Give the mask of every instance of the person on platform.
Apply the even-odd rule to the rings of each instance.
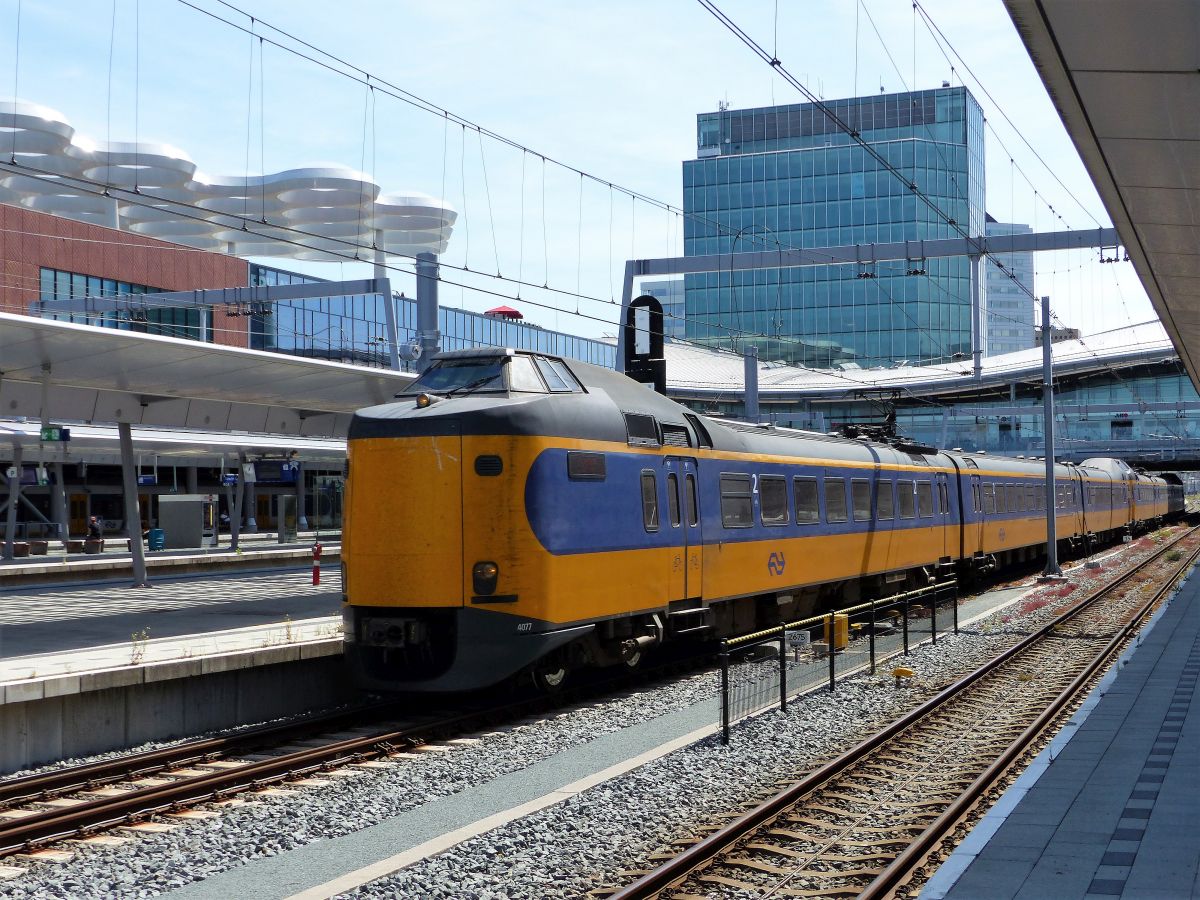
[[[96,515],[89,518],[87,537],[90,539],[102,539],[102,531],[100,523]]]

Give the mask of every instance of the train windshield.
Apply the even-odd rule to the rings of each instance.
[[[404,390],[402,395],[414,395],[423,392],[444,395],[479,392],[505,391],[504,366],[507,361],[505,357],[450,359],[439,360],[429,369],[423,373]]]

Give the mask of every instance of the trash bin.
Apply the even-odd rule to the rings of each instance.
[[[149,530],[148,537],[148,549],[151,551],[159,551],[165,549],[165,530],[161,528],[154,528]]]

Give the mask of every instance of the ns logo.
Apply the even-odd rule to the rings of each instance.
[[[769,573],[774,576],[779,576],[783,574],[785,569],[785,558],[784,553],[779,551],[770,553],[767,564],[767,568]]]

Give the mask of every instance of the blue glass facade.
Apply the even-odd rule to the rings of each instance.
[[[274,302],[270,314],[253,313],[250,324],[250,348],[384,367],[388,366],[383,297],[378,294],[361,294]],[[439,328],[444,351],[481,346],[502,346],[539,351],[609,367],[615,366],[616,345],[541,328],[533,324],[500,318],[464,310],[442,307],[439,311]],[[320,283],[324,280],[255,264],[250,273],[251,286]],[[402,297],[398,307],[398,327],[400,342],[410,342],[417,337],[417,314],[415,300]]]
[[[698,116],[698,158],[683,163],[686,256],[953,237],[984,234],[983,110],[964,87],[830,101],[827,105],[903,177],[898,177],[811,104],[706,113]],[[686,337],[696,342],[738,348],[747,340],[758,344],[760,357],[816,367],[845,363],[873,366],[944,361],[970,352],[970,285],[966,257],[923,261],[706,273],[686,276]],[[912,181],[955,225],[950,224],[911,191]],[[916,267],[923,275],[905,274]]]

